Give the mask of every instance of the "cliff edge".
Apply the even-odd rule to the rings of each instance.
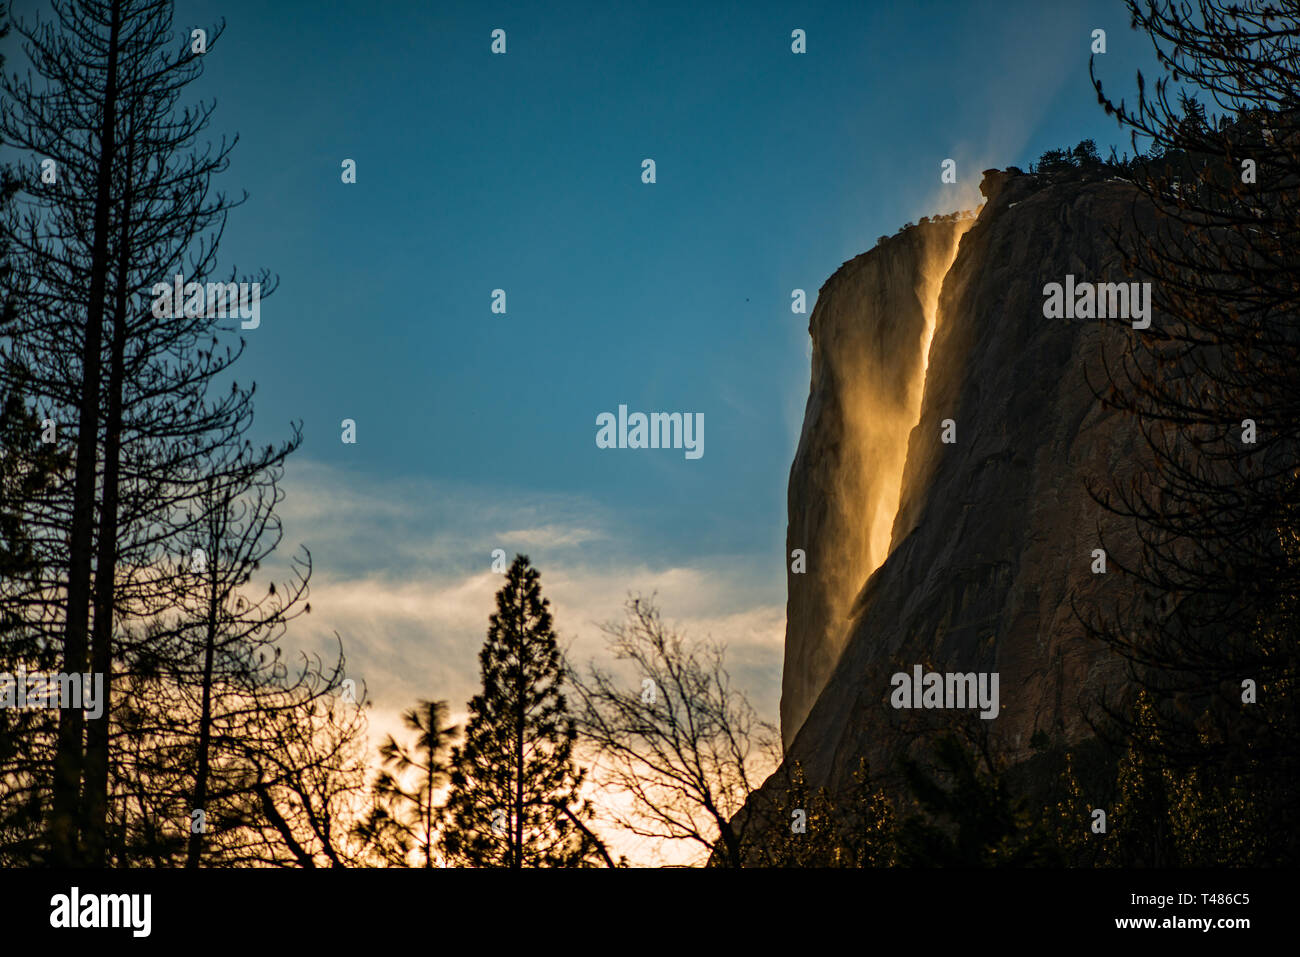
[[[846,787],[863,756],[886,777],[916,731],[954,720],[953,711],[900,710],[891,706],[891,675],[914,669],[999,675],[1000,711],[988,722],[999,751],[1014,763],[1027,757],[1036,730],[1073,742],[1088,731],[1083,716],[1103,686],[1119,677],[1120,665],[1086,640],[1074,610],[1098,599],[1107,576],[1093,571],[1100,530],[1122,545],[1125,532],[1089,497],[1087,484],[1139,468],[1141,437],[1126,418],[1103,408],[1092,388],[1103,380],[1105,359],[1122,347],[1128,323],[1094,318],[1044,318],[1044,286],[1052,282],[1130,282],[1110,234],[1133,219],[1136,192],[1120,181],[1054,182],[1013,170],[987,172],[981,189],[988,200],[974,221],[922,223],[845,264],[823,287],[809,324],[814,346],[810,398],[789,484],[788,549],[806,552],[806,571],[791,570],[781,716],[786,763],[799,761],[811,786]],[[933,290],[937,310],[927,318],[927,296]]]

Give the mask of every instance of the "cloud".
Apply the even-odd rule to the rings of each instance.
[[[600,525],[609,521],[609,511],[573,495],[527,492],[406,477],[376,477],[347,471],[307,459],[289,464],[285,482],[286,497],[279,510],[289,541],[303,541],[330,572],[357,578],[374,571],[395,572],[406,579],[417,579],[419,571],[486,569],[492,549],[505,546],[560,549],[587,544],[601,537]]]
[[[785,621],[784,568],[759,566],[751,556],[686,555],[678,561],[651,561],[638,552],[636,536],[612,512],[574,497],[472,489],[416,480],[367,477],[309,461],[290,465],[281,514],[288,543],[303,542],[312,552],[311,614],[296,621],[285,644],[331,652],[336,632],[342,639],[349,676],[364,683],[371,702],[370,737],[372,750],[387,733],[403,734],[400,713],[421,698],[448,700],[453,722],[464,723],[469,698],[480,689],[478,655],[503,577],[491,571],[491,548],[526,549],[541,575],[543,594],[550,600],[557,632],[573,661],[611,666],[600,624],[620,619],[629,594],[654,595],[665,619],[688,634],[723,641],[734,686],[746,693],[762,717],[776,721]],[[641,843],[617,844],[635,860],[651,860],[655,851]]]
[[[349,675],[364,682],[375,704],[396,712],[420,698],[445,698],[459,711],[479,687],[478,656],[502,577],[487,570],[477,573],[432,575],[421,571],[406,577],[392,572],[353,577],[318,572],[312,580],[312,614],[299,622],[299,639],[308,638],[313,646],[336,632],[343,638]],[[733,588],[744,592],[743,571],[681,566],[657,569],[635,564],[595,567],[538,562],[544,595],[550,600],[559,637],[575,661],[605,660],[601,624],[620,619],[628,594],[654,595],[666,619],[689,634],[725,642],[733,678],[766,717],[774,716],[778,699],[785,618],[784,604],[769,602],[734,608]]]
[[[519,529],[506,532],[500,536],[503,543],[526,547],[540,545],[555,547],[580,544],[602,538],[603,534],[595,530],[577,527],[571,528],[554,525],[547,525],[536,528]]]

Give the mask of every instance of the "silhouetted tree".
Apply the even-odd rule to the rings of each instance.
[[[1295,706],[1300,655],[1292,606],[1300,592],[1300,566],[1292,547],[1300,498],[1300,174],[1300,19],[1270,2],[1222,3],[1205,0],[1191,17],[1178,3],[1130,2],[1134,26],[1150,35],[1164,74],[1150,91],[1139,73],[1137,105],[1111,102],[1093,75],[1100,102],[1150,150],[1131,166],[1134,183],[1157,214],[1154,225],[1117,229],[1115,239],[1132,273],[1152,282],[1154,318],[1150,329],[1128,331],[1124,355],[1102,371],[1097,393],[1140,429],[1151,464],[1127,484],[1099,477],[1091,487],[1100,505],[1130,520],[1141,549],[1132,561],[1113,549],[1113,607],[1081,610],[1090,632],[1123,655],[1150,705],[1142,718],[1129,700],[1111,702],[1111,714],[1133,756],[1126,776],[1131,794],[1155,794],[1157,777],[1194,778],[1199,794],[1250,794],[1256,863],[1295,861],[1299,843],[1295,783],[1300,765],[1300,713]],[[1177,804],[1134,798],[1132,804],[1159,816],[1143,825],[1150,831],[1172,828]],[[1145,860],[1174,861],[1174,842],[1145,850]]]
[[[31,623],[32,609],[42,607],[43,556],[35,546],[25,518],[32,502],[46,504],[53,490],[65,478],[70,460],[57,443],[45,441],[46,428],[28,400],[29,379],[21,363],[5,343],[17,314],[15,286],[20,283],[9,254],[9,243],[0,232],[0,673],[14,681],[21,670],[47,673],[55,668],[58,658]],[[48,809],[56,725],[49,711],[0,708],[0,866],[38,861],[41,850],[33,836],[41,832]],[[17,186],[6,169],[0,182],[0,217],[6,214]],[[9,33],[9,23],[0,24],[0,40]]]
[[[460,729],[447,724],[448,706],[446,701],[421,700],[416,707],[406,710],[402,716],[405,727],[416,735],[410,747],[389,735],[379,749],[383,765],[372,786],[375,803],[366,819],[357,825],[356,832],[366,847],[389,866],[409,866],[410,853],[417,852],[427,869],[433,866],[442,809],[436,802],[437,793],[449,780],[449,751]]]
[[[0,385],[0,675],[5,683],[21,681],[22,671],[47,674],[57,669],[58,656],[30,623],[32,607],[40,608],[43,571],[40,552],[33,548],[23,517],[32,503],[46,500],[53,486],[66,475],[68,460],[57,445],[42,442],[42,423],[28,406],[21,391]],[[0,865],[30,863],[41,859],[43,851],[35,836],[40,832],[48,813],[52,779],[53,753],[57,723],[50,710],[0,707]],[[5,378],[12,383],[22,380],[12,372]],[[16,684],[3,689],[5,693],[16,693]],[[0,363],[12,361],[0,353]]]
[[[542,597],[538,572],[519,554],[508,570],[480,657],[483,690],[470,701],[464,744],[455,748],[443,848],[449,859],[457,864],[480,867],[558,867],[591,865],[600,857],[613,864],[585,822],[591,818],[591,806],[579,796],[585,773],[575,765],[572,752],[576,731],[562,690],[564,671],[547,600]]]
[[[909,789],[919,809],[901,820],[896,836],[900,864],[907,866],[941,866],[974,867],[1059,865],[1062,856],[1050,833],[1024,799],[1015,795],[989,753],[985,742],[973,744],[950,732],[939,736],[932,745],[932,769],[914,758],[903,759],[901,766]]]
[[[1041,154],[1036,164],[1030,164],[1030,173],[1055,174],[1099,170],[1108,165],[1118,166],[1118,163],[1102,161],[1097,152],[1095,141],[1090,138],[1079,142],[1073,149],[1050,149]]]
[[[62,670],[102,673],[108,704],[102,716],[83,727],[81,711],[61,711],[47,839],[56,863],[121,863],[137,851],[156,863],[233,862],[265,853],[274,861],[339,863],[350,826],[327,826],[335,796],[359,790],[361,766],[350,753],[364,718],[356,710],[326,708],[342,679],[342,654],[332,672],[310,658],[295,678],[278,658],[281,627],[305,605],[306,564],[284,592],[258,601],[246,593],[252,573],[278,543],[276,474],[301,439],[298,428],[283,445],[254,449],[245,436],[252,425],[252,389],[226,380],[245,343],[226,345],[239,315],[228,284],[201,283],[213,273],[226,215],[236,203],[211,190],[212,178],[226,168],[232,143],[198,148],[214,107],[178,105],[202,64],[187,35],[177,43],[169,0],[56,0],[51,23],[17,26],[38,81],[6,76],[0,129],[20,154],[20,207],[4,221],[20,276],[9,342],[38,402],[75,435],[74,475],[55,502],[28,501],[23,519],[47,570],[27,625],[62,652]],[[170,288],[176,273],[196,282],[172,308],[154,309],[158,287]],[[218,839],[189,827],[193,811],[212,811],[223,825]],[[189,561],[196,547],[212,560],[199,571]],[[255,279],[264,299],[274,288],[265,272]],[[322,729],[320,752],[303,729]],[[220,36],[220,27],[208,31],[208,50]],[[54,182],[41,176],[53,161]]]
[[[119,103],[123,28],[122,3],[113,0],[112,4],[54,8],[65,32],[49,27],[41,34],[17,27],[29,44],[29,56],[53,89],[52,96],[17,81],[4,83],[3,133],[10,146],[42,155],[55,164],[47,168],[57,177],[63,164],[64,183],[73,174],[80,189],[75,203],[64,204],[68,226],[75,221],[76,231],[65,240],[69,250],[61,257],[52,250],[35,258],[56,268],[64,302],[77,297],[74,287],[81,286],[81,301],[68,310],[85,316],[80,327],[71,314],[60,315],[62,338],[81,331],[74,339],[81,375],[70,386],[69,404],[74,410],[77,435],[74,486],[70,511],[62,669],[66,674],[87,672],[101,395],[103,326],[108,296],[113,171],[120,128]],[[60,709],[49,834],[52,860],[65,865],[78,861],[77,839],[84,757],[84,716],[80,709]],[[67,145],[49,152],[41,148],[60,137],[69,145],[78,138],[74,160]],[[16,256],[29,251],[20,245],[16,231],[9,231],[7,241]],[[34,166],[25,171],[33,192],[41,178]],[[17,343],[33,347],[30,329],[23,329]],[[85,117],[81,130],[61,118],[69,116]],[[19,111],[26,105],[34,108],[20,122]],[[84,84],[86,74],[96,74],[94,84]],[[29,319],[33,311],[24,308],[21,315]],[[32,280],[39,294],[40,279]]]
[[[895,808],[883,791],[873,783],[866,760],[862,758],[847,793],[833,796],[825,787],[812,791],[807,784],[799,761],[781,768],[783,800],[770,807],[751,798],[754,820],[764,825],[756,838],[745,842],[745,862],[747,866],[785,867],[885,867],[897,864]]]
[[[278,749],[278,739],[267,734],[285,720],[310,726],[320,711],[344,710],[345,671],[342,650],[331,668],[314,658],[305,658],[296,675],[282,662],[280,643],[291,620],[311,611],[307,599],[311,557],[305,553],[293,563],[293,574],[278,586],[272,581],[260,596],[251,589],[253,576],[279,545],[282,533],[275,509],[281,498],[278,468],[262,473],[237,496],[213,483],[199,503],[204,525],[192,538],[184,589],[174,593],[170,628],[160,628],[148,645],[148,669],[173,690],[165,710],[156,707],[155,693],[134,687],[136,712],[143,713],[153,701],[158,728],[167,741],[167,766],[182,775],[177,797],[188,821],[195,810],[203,810],[221,833],[256,816],[248,807],[260,796],[251,784],[258,753]],[[208,839],[208,829],[189,827],[186,866],[198,866],[204,845],[210,846],[207,856],[219,863],[231,843],[222,833]],[[309,740],[301,741],[296,759],[309,764],[318,760]],[[300,771],[285,754],[277,755],[280,776]],[[355,777],[362,773],[359,763],[338,773]],[[360,720],[354,716],[340,726],[359,728]]]
[[[732,688],[720,645],[688,639],[664,623],[652,600],[634,598],[628,601],[625,622],[603,625],[613,657],[632,665],[624,680],[591,664],[587,678],[574,675],[578,725],[583,741],[593,748],[598,786],[632,799],[629,811],[611,811],[617,824],[638,836],[695,845],[725,866],[742,867],[746,857],[740,831],[732,822],[751,792],[779,763],[776,728],[759,720],[743,693]]]

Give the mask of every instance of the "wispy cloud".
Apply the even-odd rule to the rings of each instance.
[[[303,542],[312,552],[311,614],[296,622],[289,639],[302,647],[326,647],[336,632],[343,640],[350,676],[365,684],[371,702],[371,745],[400,728],[400,713],[420,698],[447,699],[455,721],[464,721],[468,700],[479,689],[478,656],[502,576],[491,571],[492,548],[526,552],[541,572],[543,592],[550,599],[559,637],[574,662],[610,664],[600,624],[620,619],[629,594],[655,595],[665,618],[688,634],[725,642],[734,685],[745,691],[762,716],[774,721],[778,706],[785,612],[782,567],[759,567],[753,559],[700,553],[672,561],[647,560],[634,535],[613,512],[573,497],[476,490],[407,479],[376,479],[309,462],[291,464],[281,514],[288,543]]]
[[[558,525],[548,525],[535,528],[519,529],[506,532],[500,538],[506,544],[524,546],[543,546],[558,547],[581,544],[602,538],[602,533],[592,529],[577,527],[566,527]]]

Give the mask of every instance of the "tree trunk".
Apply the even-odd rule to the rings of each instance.
[[[108,57],[103,115],[101,122],[88,302],[83,359],[83,376],[79,412],[72,523],[70,533],[63,669],[66,674],[85,673],[87,654],[92,553],[94,542],[95,492],[100,397],[102,330],[106,294],[111,173],[115,150],[117,95],[117,67],[121,11],[121,0],[113,0],[107,51]],[[82,772],[84,715],[81,709],[61,708],[60,713],[49,830],[52,863],[69,867],[78,863],[78,812]]]
[[[214,527],[207,558],[207,569],[209,573],[209,600],[205,640],[196,778],[187,851],[186,868],[199,867],[204,832],[195,830],[192,815],[193,810],[204,811],[203,820],[206,825],[207,786],[209,777],[212,712],[211,698],[217,629],[218,608],[219,534]],[[228,496],[222,496],[220,510],[212,520],[223,527],[229,503]]]
[[[106,853],[107,797],[109,768],[113,626],[114,622],[120,480],[125,350],[129,320],[130,216],[133,147],[128,134],[125,183],[118,255],[118,275],[110,353],[109,386],[105,427],[104,469],[94,590],[94,616],[90,651],[92,672],[103,675],[103,707],[101,717],[89,722],[86,745],[83,838],[88,866],[104,867]]]
[[[516,651],[518,664],[516,687],[515,769],[516,773],[515,816],[515,833],[513,837],[513,858],[510,866],[522,869],[523,845],[523,814],[524,808],[523,793],[525,772],[524,767],[524,736],[525,730],[524,643],[523,628],[521,622]]]

